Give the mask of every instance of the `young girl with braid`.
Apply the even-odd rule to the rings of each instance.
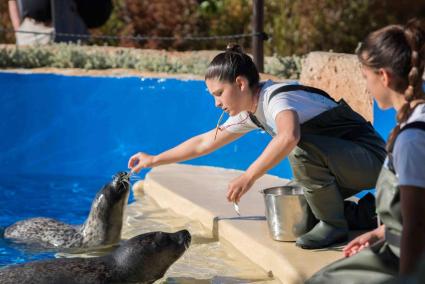
[[[377,211],[382,223],[377,229],[359,236],[348,244],[343,251],[346,258],[327,266],[313,276],[307,283],[380,283],[392,279],[398,275],[404,275],[412,273],[425,249],[425,171],[423,167],[425,159],[425,97],[422,78],[425,64],[425,31],[422,23],[417,20],[410,20],[406,26],[391,25],[371,33],[360,46],[357,52],[358,57],[363,67],[363,72],[369,90],[376,100],[381,109],[395,108],[397,112],[397,123],[387,142],[388,155],[377,182]]]

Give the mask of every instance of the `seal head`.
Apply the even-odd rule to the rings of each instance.
[[[137,282],[141,279],[150,283],[162,278],[168,269],[176,260],[180,258],[189,246],[191,241],[191,235],[186,229],[175,233],[155,232],[144,234],[129,240],[122,246],[117,249],[111,256],[115,259],[116,267],[126,276],[126,281],[133,281]],[[134,263],[145,264],[140,266],[136,269],[132,269]]]

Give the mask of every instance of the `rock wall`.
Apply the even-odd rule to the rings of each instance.
[[[300,83],[322,89],[329,93],[332,97],[338,100],[342,98],[356,111],[365,117],[369,121],[373,122],[373,100],[371,95],[366,89],[366,82],[362,76],[359,63],[355,55],[347,54],[323,52],[313,52],[308,54],[303,64],[300,79]]]

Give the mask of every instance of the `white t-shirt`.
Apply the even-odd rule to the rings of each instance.
[[[425,170],[423,166],[425,163],[425,131],[420,129],[407,129],[399,134],[396,140],[393,151],[393,165],[399,180],[399,185],[407,185],[425,188]],[[425,122],[425,104],[417,106],[405,124],[417,121],[421,121]]]
[[[287,83],[275,83],[269,80],[261,84],[261,89],[257,109],[254,114],[259,121],[266,129],[270,133],[277,134],[275,121],[277,114],[285,110],[294,110],[298,115],[300,124],[307,121],[325,111],[326,111],[338,105],[335,102],[321,95],[304,91],[293,91],[276,94],[271,100],[270,97],[273,91],[280,87],[289,84]],[[237,115],[229,117],[225,123],[221,127],[229,132],[238,133],[245,133],[258,128],[249,118],[248,112],[242,112]]]

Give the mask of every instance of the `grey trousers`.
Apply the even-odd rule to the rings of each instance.
[[[375,186],[383,161],[379,158],[370,150],[356,143],[338,138],[312,134],[302,135],[301,141],[288,157],[292,168],[294,179],[299,184],[304,187],[304,194],[309,205],[315,217],[320,220],[325,221],[337,227],[347,227],[344,215],[344,199],[357,193],[365,189],[369,189]]]
[[[333,284],[349,284],[382,283],[393,279],[398,275],[399,265],[399,259],[390,249],[388,245],[385,241],[382,241],[369,248],[364,249],[352,257],[344,258],[325,267],[308,279],[305,283],[310,284],[320,283]]]

